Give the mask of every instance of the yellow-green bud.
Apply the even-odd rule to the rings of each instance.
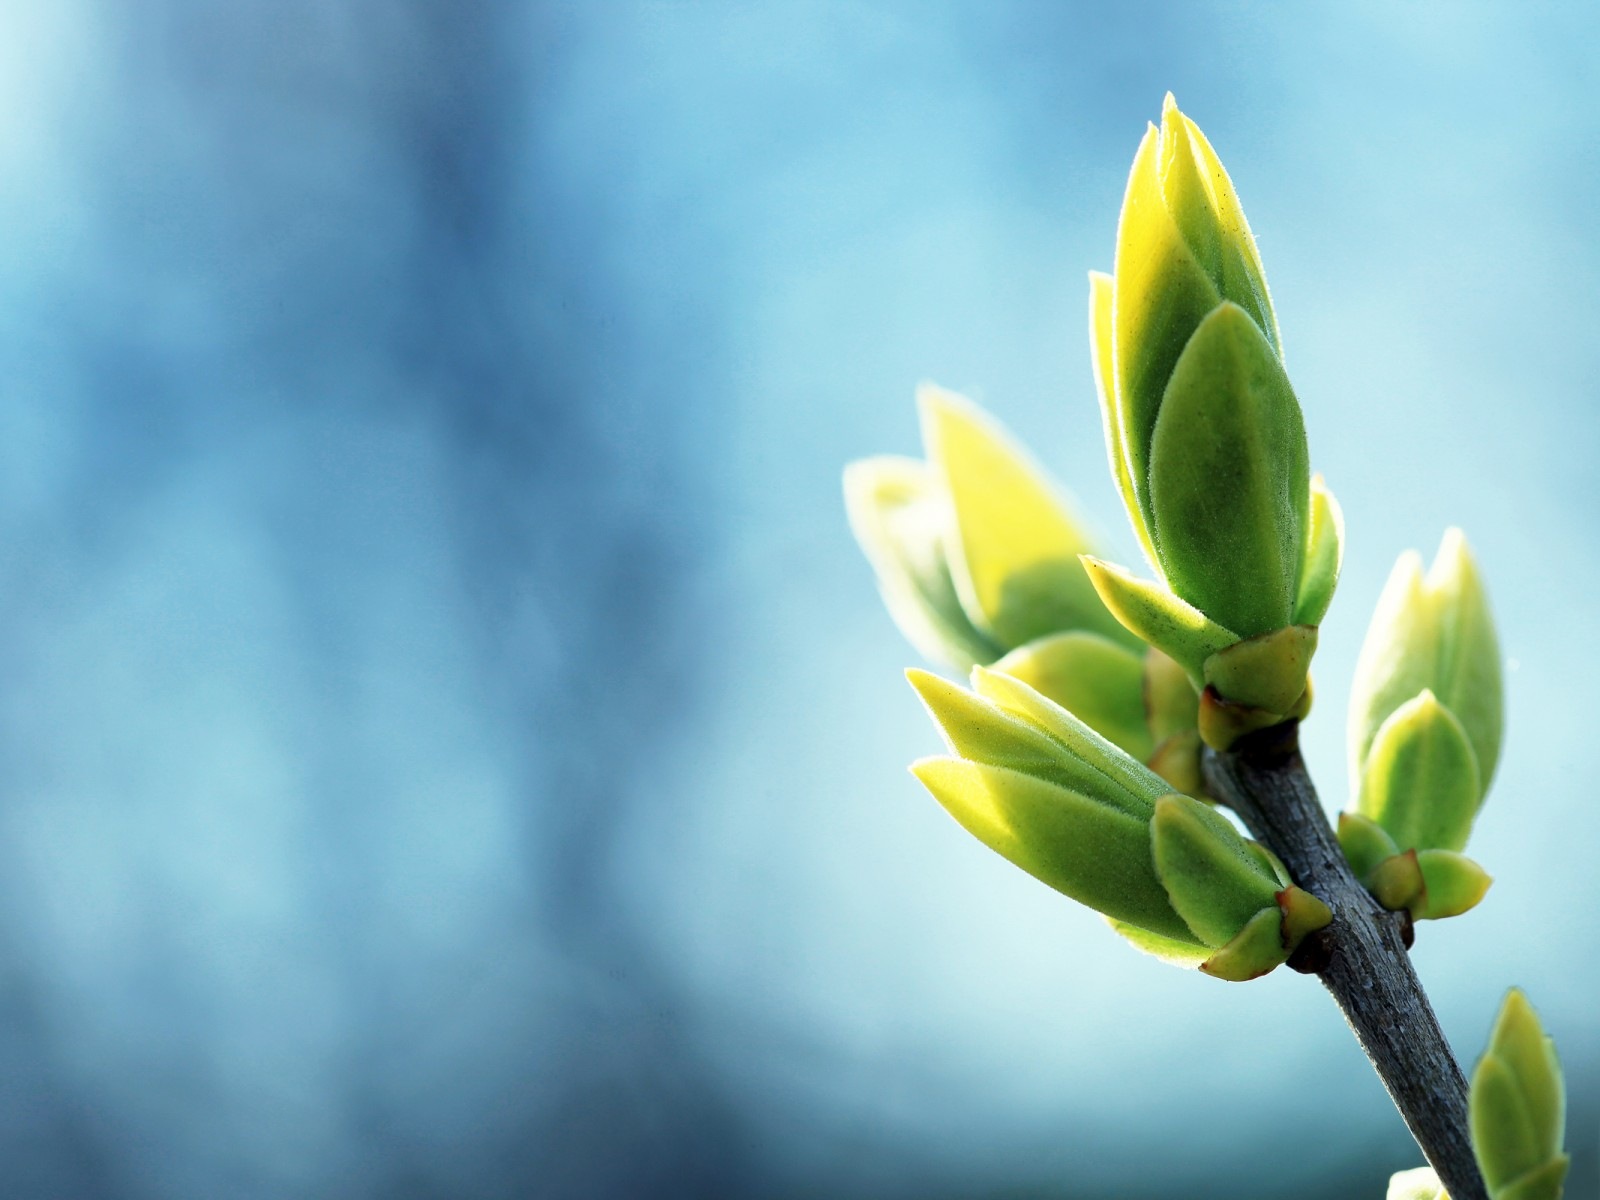
[[[1563,1149],[1565,1122],[1565,1088],[1552,1040],[1545,1036],[1536,1014],[1519,989],[1512,989],[1501,1008],[1486,1052],[1473,1073],[1469,1094],[1469,1113],[1474,1150],[1492,1200],[1559,1200],[1569,1161]]]
[[[1500,752],[1503,701],[1498,643],[1482,585],[1463,536],[1454,528],[1446,534],[1433,565],[1425,576],[1419,555],[1408,551],[1398,562],[1379,601],[1359,659],[1352,693],[1349,728],[1356,811],[1384,828],[1399,850],[1459,852],[1465,847]],[[1467,870],[1451,859],[1434,858],[1442,886],[1429,915],[1457,911],[1471,894],[1481,895],[1488,879],[1474,863]]]
[[[1424,884],[1422,897],[1410,907],[1415,919],[1441,919],[1460,915],[1473,908],[1483,899],[1492,883],[1492,878],[1477,863],[1463,855],[1446,850],[1428,849],[1416,853]]]
[[[1321,623],[1336,586],[1342,552],[1342,522],[1336,502],[1320,479],[1311,479],[1301,411],[1283,369],[1277,324],[1254,241],[1228,176],[1205,137],[1168,95],[1159,128],[1151,126],[1135,157],[1119,225],[1114,275],[1091,274],[1091,345],[1112,472],[1136,532],[1161,579],[1146,585],[1103,563],[1086,564],[1106,606],[1135,632],[1182,664],[1200,684],[1207,658],[1241,641]],[[1254,727],[1287,720],[1306,685],[1303,663],[1280,657],[1271,680],[1256,680],[1265,660],[1245,663],[1228,680],[1246,686],[1238,695],[1215,683],[1220,698],[1262,712]],[[1230,745],[1232,721],[1202,734],[1220,750]]]
[[[1460,915],[1480,903],[1492,883],[1492,879],[1477,863],[1463,855],[1446,849],[1402,850],[1382,825],[1358,813],[1346,812],[1339,815],[1338,841],[1355,874],[1373,896],[1390,909],[1408,908],[1414,919],[1439,919]]]
[[[1498,639],[1479,572],[1462,531],[1452,528],[1445,534],[1433,563],[1424,576],[1421,557],[1411,550],[1400,557],[1379,600],[1358,660],[1351,696],[1349,728],[1352,777],[1358,779],[1379,730],[1395,711],[1427,688],[1456,718],[1474,750],[1481,789],[1486,790],[1497,766],[1503,725],[1503,690]]]

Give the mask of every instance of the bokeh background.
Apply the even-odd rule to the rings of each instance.
[[[0,36],[0,1195],[24,1198],[410,1197],[1368,1197],[1419,1158],[1325,994],[1299,975],[1229,986],[1151,961],[957,831],[903,769],[938,743],[899,673],[914,660],[885,617],[842,517],[837,473],[849,457],[917,449],[912,387],[925,377],[978,396],[1035,447],[1126,561],[1134,551],[1105,472],[1087,357],[1085,271],[1105,267],[1132,150],[1170,87],[1221,150],[1258,232],[1315,455],[1348,513],[1346,578],[1325,629],[1308,751],[1330,805],[1345,794],[1341,712],[1364,622],[1395,554],[1463,524],[1488,571],[1509,661],[1509,750],[1473,845],[1498,882],[1478,913],[1424,929],[1415,956],[1458,1051],[1475,1058],[1505,986],[1524,984],[1557,1039],[1571,1079],[1574,1200],[1600,1195],[1595,630],[1600,582],[1600,136],[1593,97],[1600,19],[1593,5],[503,2],[468,0],[4,0]]]

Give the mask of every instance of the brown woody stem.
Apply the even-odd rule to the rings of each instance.
[[[1209,793],[1232,808],[1255,837],[1281,858],[1295,882],[1327,903],[1335,914],[1331,925],[1306,939],[1289,965],[1318,976],[1334,998],[1422,1150],[1453,1200],[1489,1200],[1470,1142],[1466,1081],[1409,960],[1410,916],[1383,910],[1357,880],[1339,847],[1298,750],[1296,721],[1243,738],[1229,753],[1205,752],[1204,771]]]

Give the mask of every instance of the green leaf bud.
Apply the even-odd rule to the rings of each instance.
[[[1461,854],[1442,849],[1408,850],[1402,853],[1395,841],[1381,825],[1357,813],[1343,812],[1338,819],[1338,839],[1352,870],[1379,902],[1392,910],[1407,908],[1415,919],[1439,919],[1460,915],[1476,906],[1484,897],[1493,880],[1477,863]]]
[[[959,824],[1006,859],[1056,890],[1108,916],[1175,941],[1191,940],[1190,932],[1171,907],[1150,860],[1148,823],[1111,805],[1033,775],[999,766],[953,758],[930,758],[913,764],[912,771]]]
[[[1380,728],[1399,707],[1427,689],[1457,718],[1477,759],[1480,787],[1479,806],[1497,765],[1503,725],[1503,692],[1500,651],[1485,591],[1465,538],[1457,528],[1446,532],[1432,566],[1424,577],[1420,556],[1410,551],[1400,557],[1379,600],[1359,658],[1352,690],[1349,725],[1352,778],[1358,779]]]
[[[1016,649],[993,664],[993,670],[1020,680],[1082,720],[1085,724],[1130,755],[1145,762],[1156,748],[1146,713],[1144,659],[1121,644],[1092,633],[1070,632],[1042,638]]]
[[[970,621],[957,596],[946,555],[947,504],[933,471],[923,462],[894,456],[880,456],[851,463],[844,471],[845,502],[852,531],[874,570],[882,599],[900,631],[924,657],[964,671],[1000,656],[1000,648]]]
[[[1372,742],[1361,778],[1357,806],[1360,813],[1381,825],[1401,848],[1461,850],[1466,844],[1481,793],[1477,759],[1459,720],[1426,689],[1398,708],[1387,719]]]
[[[1358,813],[1381,825],[1399,850],[1415,850],[1425,887],[1406,904],[1416,919],[1449,917],[1468,911],[1482,899],[1492,881],[1479,865],[1461,856],[1499,754],[1503,712],[1499,649],[1483,588],[1463,535],[1451,528],[1425,576],[1420,556],[1410,550],[1400,557],[1379,600],[1358,663],[1350,706],[1350,747]],[[1356,868],[1372,885],[1374,866]],[[1391,878],[1386,903],[1396,896]],[[1354,866],[1356,852],[1346,846]]]
[[[1342,552],[1342,521],[1337,504],[1321,480],[1311,479],[1303,419],[1283,367],[1277,324],[1255,243],[1229,177],[1205,137],[1168,95],[1159,129],[1151,126],[1135,157],[1119,223],[1115,274],[1090,276],[1090,337],[1112,476],[1160,582],[1148,585],[1102,563],[1085,563],[1105,604],[1128,628],[1181,663],[1200,687],[1205,659],[1240,640],[1321,622],[1336,586]],[[1221,699],[1275,716],[1215,719],[1207,743],[1226,750],[1228,730],[1289,720],[1305,686],[1302,679],[1253,679],[1265,660],[1246,660],[1228,682],[1247,688],[1237,694],[1216,683]]]
[[[918,394],[926,452],[949,500],[951,519],[949,564],[956,592],[973,623],[1001,647],[1013,648],[1052,633],[1085,629],[1130,646],[1135,645],[1121,625],[1104,610],[1078,559],[1093,548],[1067,502],[1026,455],[985,411],[957,394],[925,384]]]
[[[1560,1066],[1552,1043],[1520,990],[1512,989],[1500,1010],[1488,1048],[1473,1074],[1469,1095],[1469,1114],[1474,1149],[1492,1200],[1559,1200],[1569,1160],[1562,1147],[1565,1124],[1565,1091]]]
[[[1321,482],[1310,481],[1304,422],[1283,366],[1277,323],[1253,236],[1226,170],[1196,125],[1167,96],[1159,129],[1152,125],[1134,158],[1118,227],[1115,275],[1090,274],[1090,341],[1112,475],[1145,551],[1173,597],[1237,639],[1321,622],[1338,579],[1342,537],[1338,506]],[[1176,658],[1198,679],[1193,620],[1179,621],[1148,597],[1123,597],[1106,605],[1137,633]]]
[[[1172,792],[1161,778],[1019,677],[978,666],[971,692],[922,670],[907,675],[937,723],[953,757],[921,760],[912,769],[956,820],[991,848],[1049,885],[1107,915],[1117,931],[1145,952],[1228,979],[1252,978],[1281,963],[1305,934],[1332,919],[1322,902],[1290,884],[1282,864],[1268,850],[1245,838],[1211,806]],[[1272,938],[1260,933],[1262,912],[1271,912]],[[1130,834],[1137,828],[1145,835],[1136,853]]]
[[[1385,1200],[1450,1200],[1432,1167],[1425,1166],[1396,1173],[1391,1176]]]

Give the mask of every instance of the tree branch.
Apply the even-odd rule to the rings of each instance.
[[[1410,962],[1411,921],[1409,914],[1386,912],[1360,885],[1341,851],[1299,753],[1296,721],[1244,738],[1230,753],[1206,751],[1204,767],[1208,792],[1234,809],[1252,834],[1282,860],[1295,882],[1327,903],[1335,914],[1330,926],[1306,939],[1288,965],[1319,976],[1334,998],[1422,1150],[1453,1200],[1489,1200],[1470,1142],[1466,1083]]]

